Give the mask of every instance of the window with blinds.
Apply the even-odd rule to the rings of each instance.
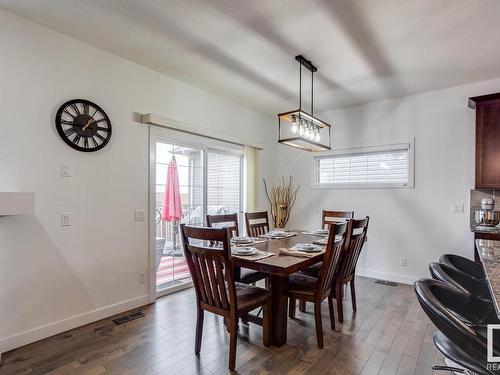
[[[378,149],[371,148],[367,150],[360,149],[328,156],[315,158],[315,185],[318,187],[409,187],[412,183],[412,159],[409,145],[399,146],[393,148],[389,147],[385,147]]]
[[[218,214],[237,213],[241,212],[242,185],[242,156],[209,150],[207,153],[207,213],[211,215]]]

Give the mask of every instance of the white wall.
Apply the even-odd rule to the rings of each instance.
[[[467,97],[499,91],[500,79],[473,84],[323,113],[319,117],[333,124],[333,147],[337,149],[408,142],[415,136],[415,189],[340,189],[318,190],[311,189],[310,171],[312,155],[283,146],[278,149],[278,167],[281,174],[293,174],[302,187],[289,227],[302,228],[314,228],[319,226],[321,209],[354,210],[357,217],[370,216],[369,238],[363,251],[357,270],[360,274],[409,283],[420,277],[428,275],[427,267],[429,262],[436,261],[443,252],[454,252],[473,257],[473,240],[469,228],[469,189],[474,186],[474,162],[475,112],[467,108]],[[451,203],[465,203],[465,214],[451,213]],[[408,267],[399,266],[400,257],[408,257]]]
[[[36,216],[0,217],[0,352],[81,324],[146,303],[148,299],[148,284],[138,284],[138,273],[148,271],[148,237],[147,222],[134,222],[134,209],[148,209],[148,142],[147,127],[134,121],[135,113],[155,113],[188,123],[208,127],[266,144],[260,155],[259,178],[273,172],[272,154],[275,143],[275,120],[203,91],[92,47],[6,12],[0,10],[0,191],[34,191],[36,195]],[[54,124],[55,112],[62,103],[73,98],[86,98],[102,106],[112,120],[113,136],[107,147],[97,153],[82,153],[69,148],[57,135]],[[60,212],[71,212],[73,223],[71,227],[60,227]],[[60,178],[60,163],[70,163],[72,171],[72,178]],[[263,207],[261,193],[258,198]]]

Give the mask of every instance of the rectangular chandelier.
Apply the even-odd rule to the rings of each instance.
[[[299,55],[294,58],[300,63],[299,80],[299,109],[278,114],[279,124],[279,138],[277,142],[303,150],[313,152],[331,150],[331,125],[321,120],[313,115],[313,74],[318,70],[310,61]],[[302,102],[301,98],[302,86],[302,65],[311,72],[311,113],[305,112],[301,106]]]

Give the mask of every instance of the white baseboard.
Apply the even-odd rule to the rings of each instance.
[[[149,304],[149,296],[146,295],[100,308],[84,313],[38,327],[8,337],[0,338],[0,353],[4,353],[8,351],[34,342],[81,326],[139,307]]]
[[[356,269],[356,275],[372,278],[396,282],[405,284],[412,285],[418,280],[418,278],[409,276],[393,274],[365,269]]]

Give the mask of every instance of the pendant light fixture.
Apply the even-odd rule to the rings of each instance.
[[[313,64],[302,55],[299,55],[294,58],[300,63],[299,74],[299,109],[278,114],[279,122],[279,138],[277,142],[293,147],[312,152],[320,151],[331,150],[331,125],[313,116],[313,83],[314,73],[318,70]],[[311,109],[309,114],[302,109],[302,68],[303,66],[311,72]]]

